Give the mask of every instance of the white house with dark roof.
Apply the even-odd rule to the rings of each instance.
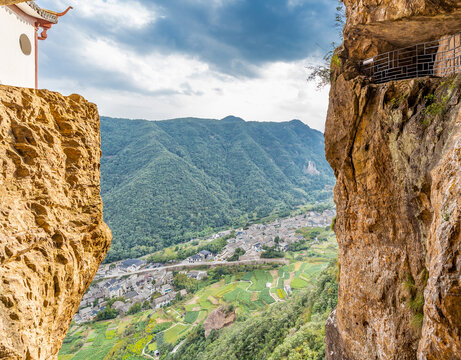
[[[133,272],[139,270],[142,266],[146,264],[146,260],[132,259],[128,259],[123,261],[118,265],[118,266],[121,271],[129,272]]]
[[[112,299],[114,297],[118,297],[122,296],[123,292],[123,290],[121,286],[119,285],[117,285],[110,288],[109,289],[109,295]]]
[[[14,4],[12,0],[10,5],[6,5],[0,6],[0,84],[33,88],[38,88],[38,41],[47,39],[47,31],[54,25],[58,23],[59,17],[64,15],[70,8],[62,13],[57,13],[40,8],[34,1],[27,1]]]
[[[132,299],[139,295],[136,291],[131,291],[129,292],[124,295],[125,299]]]
[[[169,305],[176,295],[176,292],[171,292],[154,300],[152,305],[153,309],[157,309],[161,307],[163,307]]]
[[[207,250],[204,250],[200,251],[197,255],[201,256],[203,259],[208,260],[214,259],[214,254],[211,252]]]
[[[169,284],[166,284],[161,287],[160,292],[163,296],[164,295],[168,293],[173,291],[173,287]]]
[[[202,261],[203,258],[200,255],[196,254],[188,258],[187,257],[187,261],[190,263],[193,263]]]
[[[206,278],[207,278],[208,275],[206,271],[203,271],[193,270],[189,272],[188,271],[187,276],[188,278],[192,278],[196,280],[202,280]]]

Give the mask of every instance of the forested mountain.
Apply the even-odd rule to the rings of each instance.
[[[299,205],[331,197],[331,187],[325,188],[334,184],[333,174],[324,156],[323,134],[310,128],[299,120],[281,123],[247,122],[235,117],[215,120],[189,118],[159,121],[116,119],[102,117],[101,122],[102,150],[102,193],[105,219],[111,228],[114,236],[112,247],[105,261],[142,255],[221,227],[236,226],[265,217],[275,212],[287,211]]]

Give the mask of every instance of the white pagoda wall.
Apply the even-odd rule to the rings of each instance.
[[[33,88],[35,87],[35,31],[33,26],[16,14],[6,6],[0,6],[0,84]],[[21,49],[19,39],[21,34],[26,34],[31,42],[32,46],[32,51],[30,55],[25,55]]]

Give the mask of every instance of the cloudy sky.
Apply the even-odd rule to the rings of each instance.
[[[101,114],[107,116],[158,120],[180,117],[222,118],[231,114],[252,121],[284,121],[300,119],[312,127],[323,131],[327,104],[327,89],[317,91],[314,84],[307,83],[307,65],[318,62],[336,38],[336,31],[334,27],[336,0],[37,0],[37,5],[60,12],[70,4],[75,8],[61,19],[59,24],[49,31],[47,40],[40,42],[39,75],[39,86],[69,94],[75,92],[98,104]]]

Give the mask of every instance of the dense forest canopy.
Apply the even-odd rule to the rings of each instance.
[[[102,193],[105,219],[111,228],[114,236],[112,247],[105,261],[140,256],[221,228],[244,225],[275,213],[283,214],[299,205],[329,199],[334,181],[333,173],[325,159],[323,134],[310,128],[299,120],[281,123],[247,122],[232,116],[221,120],[196,119],[190,118],[159,121],[116,119],[102,117],[101,122],[102,150]]]

